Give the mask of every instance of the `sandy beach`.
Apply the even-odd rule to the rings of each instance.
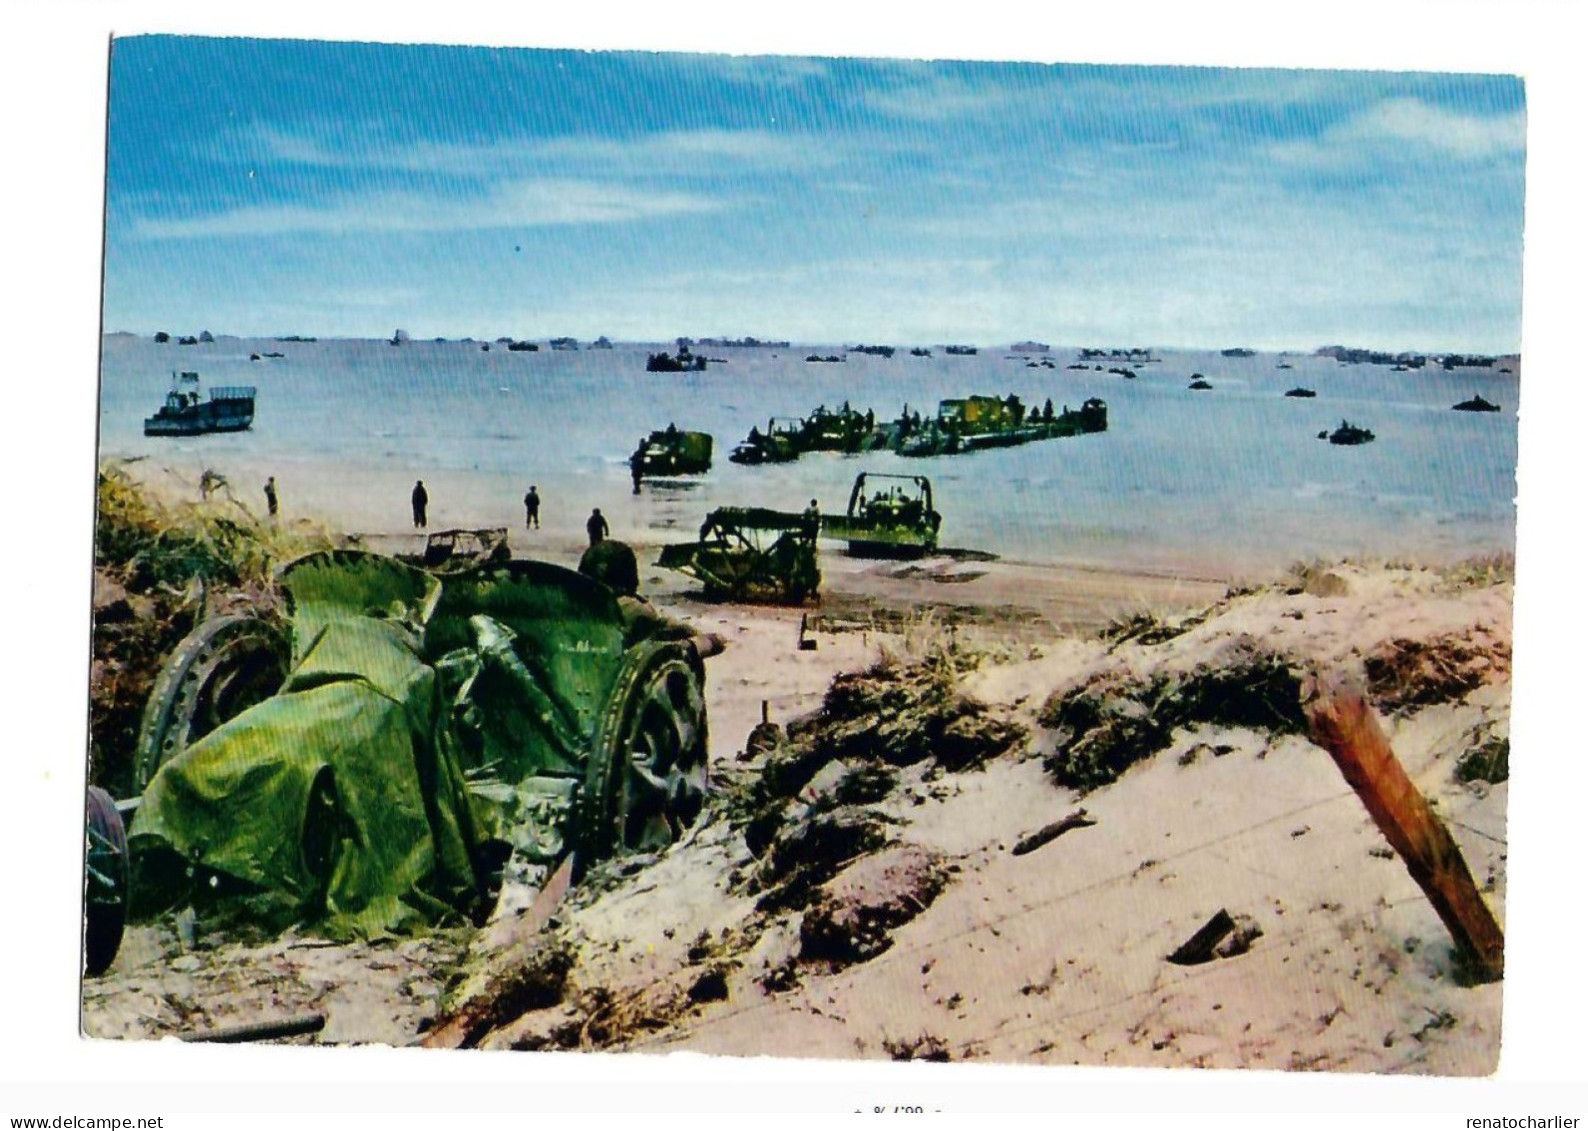
[[[480,931],[334,946],[294,934],[264,946],[179,931],[168,921],[135,927],[110,974],[84,983],[84,1028],[90,1036],[152,1036],[310,1010],[328,1015],[323,1033],[296,1041],[408,1043],[504,978],[535,977],[537,956],[556,946],[573,956],[547,1006],[497,1016],[467,1043],[500,1048],[564,1048],[721,1054],[1486,1074],[1498,1060],[1501,987],[1464,981],[1448,933],[1327,755],[1303,736],[1212,718],[1178,725],[1116,780],[1087,791],[1061,785],[1051,763],[1074,735],[1054,720],[1064,694],[1094,684],[1138,704],[1167,675],[1175,688],[1272,653],[1299,670],[1340,670],[1365,681],[1373,660],[1413,641],[1432,649],[1428,695],[1379,686],[1375,704],[1401,762],[1444,817],[1501,921],[1505,891],[1505,784],[1460,780],[1457,763],[1508,732],[1511,583],[1505,560],[1460,569],[1359,562],[1248,577],[932,557],[914,563],[863,561],[823,551],[823,597],[805,609],[705,602],[685,578],[642,565],[640,590],[664,612],[726,642],[706,668],[713,798],[698,825],[668,851],[610,863],[570,894],[549,929],[520,934],[512,913]],[[1006,735],[969,765],[948,765],[930,744],[905,756],[822,754],[818,734],[835,680],[870,671],[885,681],[946,663],[970,733]],[[1221,909],[1240,922],[1245,949],[1201,966],[1175,967],[1164,958]],[[370,482],[313,516],[292,509],[281,521],[380,531]],[[578,528],[556,517],[542,531],[511,535],[514,548],[571,566],[584,545]],[[743,754],[762,707],[791,737],[776,751]],[[1013,854],[1022,837],[1079,810],[1086,821],[1037,851]],[[152,482],[170,500],[191,494],[182,475],[166,471]],[[477,502],[434,518],[465,523],[500,511]],[[408,549],[418,536],[389,527],[371,546]],[[865,831],[858,848],[829,844],[835,828]],[[880,736],[914,718],[883,715],[870,722]],[[802,617],[815,648],[798,648]]]

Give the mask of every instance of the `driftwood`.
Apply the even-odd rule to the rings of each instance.
[[[1169,962],[1181,965],[1193,965],[1208,962],[1213,956],[1215,947],[1227,936],[1235,931],[1235,922],[1226,909],[1222,908],[1167,958]]]
[[[1022,838],[1016,844],[1012,850],[1012,855],[1025,855],[1049,843],[1071,829],[1091,826],[1098,822],[1088,816],[1086,810],[1082,808],[1055,822],[1050,823],[1036,832]]]
[[[1242,914],[1232,916],[1226,909],[1222,908],[1166,959],[1170,962],[1180,965],[1198,965],[1216,958],[1232,958],[1247,952],[1256,938],[1262,937],[1263,931],[1250,916]]]
[[[327,1019],[324,1014],[315,1013],[274,1021],[263,1021],[204,1031],[181,1034],[180,1040],[191,1043],[243,1043],[317,1033],[324,1029]]]
[[[1504,937],[1451,835],[1401,766],[1360,691],[1339,678],[1314,675],[1302,689],[1313,740],[1326,749],[1425,894],[1482,981],[1498,980],[1503,974]]]

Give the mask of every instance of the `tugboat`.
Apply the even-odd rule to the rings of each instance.
[[[1500,406],[1495,403],[1489,402],[1480,395],[1475,395],[1469,400],[1461,402],[1453,406],[1453,411],[1480,412],[1500,412]]]
[[[1342,419],[1341,426],[1332,432],[1319,432],[1319,438],[1328,440],[1332,445],[1358,445],[1373,441],[1377,438],[1371,430],[1352,425]]]
[[[200,378],[196,372],[173,373],[172,385],[164,403],[153,416],[144,419],[145,436],[190,436],[218,432],[242,431],[250,428],[254,414],[256,387],[220,387],[211,389],[208,400],[203,399]]]

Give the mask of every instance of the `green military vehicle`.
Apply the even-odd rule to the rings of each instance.
[[[362,550],[316,552],[287,566],[278,577],[287,617],[232,615],[206,619],[167,659],[148,702],[135,754],[136,799],[117,803],[96,789],[88,797],[86,969],[101,972],[114,958],[125,920],[181,906],[234,907],[255,927],[278,930],[295,924],[332,938],[366,937],[487,916],[506,875],[534,883],[571,855],[581,870],[609,855],[666,847],[700,814],[706,787],[705,641],[599,580],[549,563],[516,560],[441,574]]]
[[[934,509],[931,483],[926,477],[862,472],[855,478],[845,515],[822,518],[822,536],[847,541],[850,554],[856,556],[908,558],[925,556],[936,550],[942,516]]]
[[[797,459],[805,449],[803,443],[804,422],[796,418],[772,417],[765,432],[753,425],[745,441],[736,446],[730,454],[729,461],[743,465],[754,465],[789,462]]]
[[[817,593],[821,581],[816,543],[821,521],[816,512],[794,513],[754,507],[722,507],[711,512],[703,524],[697,542],[664,546],[657,564],[686,573],[702,581],[707,597],[779,603],[800,604]]]
[[[711,465],[714,438],[707,433],[680,430],[670,423],[667,429],[654,431],[646,438],[641,440],[629,460],[631,475],[636,488],[644,478],[698,475],[706,473]]]

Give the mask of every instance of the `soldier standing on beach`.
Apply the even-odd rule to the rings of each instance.
[[[270,476],[264,487],[264,492],[267,503],[268,515],[273,518],[278,515],[278,500],[274,477]]]
[[[540,524],[539,517],[540,499],[537,486],[532,485],[524,497],[524,502],[526,513],[526,530],[532,527],[539,530]]]
[[[428,494],[422,480],[417,480],[411,496],[413,517],[413,524],[416,529],[424,529],[427,524],[427,516]]]
[[[598,507],[593,509],[591,514],[587,521],[587,531],[590,543],[593,546],[599,543],[609,536],[610,530],[607,521]]]

